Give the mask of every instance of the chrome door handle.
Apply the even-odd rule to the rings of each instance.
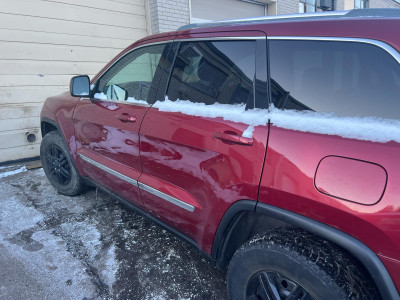
[[[123,122],[136,122],[137,118],[126,113],[121,113],[123,114],[118,114],[117,113],[116,118]]]
[[[213,137],[222,141],[229,142],[237,144],[245,145],[249,145],[249,146],[253,144],[253,139],[244,137],[238,135],[227,133],[215,132],[213,136],[215,136]]]

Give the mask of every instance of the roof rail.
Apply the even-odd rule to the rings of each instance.
[[[260,17],[227,20],[188,24],[177,29],[180,30],[186,30],[191,29],[211,27],[218,26],[225,26],[240,25],[246,23],[264,23],[282,20],[310,20],[330,18],[341,18],[382,17],[396,17],[400,18],[400,9],[389,9],[385,8],[381,9],[362,9],[342,11],[335,11],[323,12],[281,15],[266,16]]]

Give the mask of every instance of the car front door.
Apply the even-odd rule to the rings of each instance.
[[[172,66],[169,80],[163,93],[160,85],[158,100],[149,110],[143,122],[140,133],[140,144],[143,173],[139,179],[143,203],[148,211],[193,240],[207,252],[211,251],[212,238],[223,215],[233,202],[245,199],[257,200],[258,189],[266,148],[268,133],[268,125],[252,127],[244,121],[257,102],[263,107],[267,107],[266,80],[266,44],[265,35],[257,32],[252,36],[244,38],[226,37],[195,40],[182,40],[175,43],[177,49],[175,57],[169,56]]]
[[[155,96],[159,80],[159,75],[162,62],[161,58],[164,52],[168,50],[169,44],[161,43],[137,48],[125,55],[104,72],[94,84],[91,99],[81,99],[77,105],[74,114],[74,122],[78,155],[83,172],[89,177],[106,188],[117,193],[124,198],[140,206],[140,198],[137,181],[141,173],[141,166],[139,152],[139,129],[145,114],[150,107],[149,103]]]

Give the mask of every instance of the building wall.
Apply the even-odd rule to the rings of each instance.
[[[123,49],[134,41],[148,34],[145,12],[145,0],[59,0],[55,1],[35,0],[0,0],[0,162],[35,156],[39,155],[40,133],[39,115],[42,104],[46,97],[68,90],[70,78],[77,74],[86,74],[93,76],[110,60]],[[35,142],[27,142],[27,136],[30,132],[38,136]]]
[[[372,8],[400,8],[400,3],[393,0],[370,0],[369,7]]]
[[[299,11],[299,1],[297,0],[277,0],[277,13],[278,15],[285,14],[291,14],[298,13]]]
[[[195,19],[214,20],[214,21],[232,19],[251,17],[264,16],[265,14],[265,10],[264,6],[236,0],[191,0],[192,17]]]
[[[163,32],[174,31],[179,27],[190,23],[190,7],[189,0],[149,0],[149,10],[151,21],[151,30],[153,34]]]

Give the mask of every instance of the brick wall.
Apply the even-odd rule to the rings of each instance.
[[[370,0],[369,4],[369,8],[400,8],[400,3],[397,2],[393,0]]]
[[[289,14],[298,13],[299,9],[299,1],[297,0],[278,0],[277,3],[277,13],[278,15],[283,14]]]
[[[149,5],[150,21],[152,34],[163,32],[172,31],[183,25],[189,24],[190,20],[189,0],[149,0]]]
[[[338,11],[345,10],[345,0],[334,0],[334,10]]]

